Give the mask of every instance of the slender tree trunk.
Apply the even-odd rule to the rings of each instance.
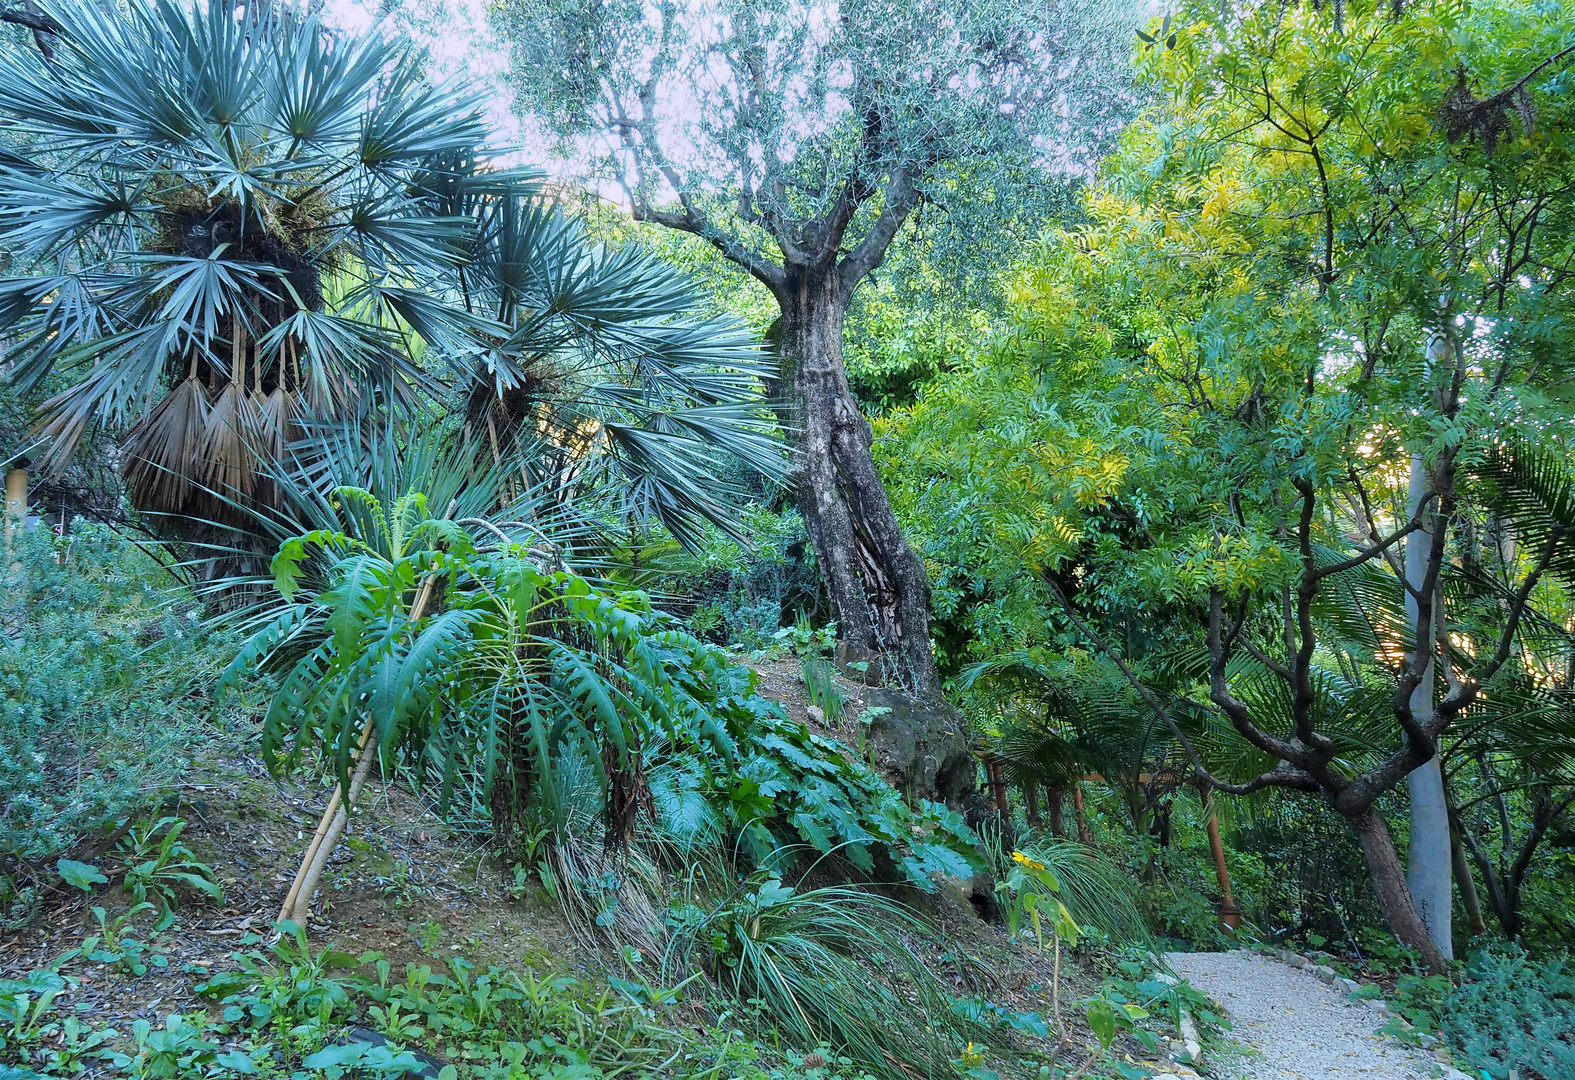
[[[1402,943],[1418,949],[1427,967],[1438,974],[1447,971],[1449,961],[1432,937],[1413,901],[1392,835],[1382,816],[1375,807],[1369,806],[1364,810],[1347,818],[1360,843],[1382,911],[1391,930]]]
[[[1051,830],[1055,837],[1065,837],[1064,806],[1063,792],[1059,785],[1047,785],[1047,798],[1049,807]]]
[[[987,777],[991,788],[993,801],[996,809],[1005,821],[1010,821],[1010,813],[1005,781],[1001,763],[997,760],[992,759],[987,761],[986,768]]]
[[[1452,960],[1452,852],[1448,815],[1439,756],[1435,755],[1407,777],[1410,800],[1410,835],[1407,880],[1412,899],[1442,957]],[[1412,591],[1422,587],[1433,536],[1430,529],[1419,529],[1406,538],[1407,617],[1413,636],[1418,631],[1419,607]],[[1433,706],[1434,663],[1428,661],[1426,673],[1410,697],[1411,713],[1419,722],[1431,717]],[[1429,486],[1423,459],[1417,453],[1411,460],[1409,484],[1409,507],[1413,516]],[[1416,641],[1415,649],[1432,654],[1431,642]],[[1440,615],[1435,602],[1435,619]]]
[[[1457,811],[1450,786],[1446,783],[1445,794],[1448,813],[1452,863],[1454,878],[1459,890],[1462,908],[1466,918],[1469,935],[1473,937],[1485,932],[1486,926],[1479,895],[1462,838],[1463,824]]]
[[[347,827],[349,810],[355,803],[378,755],[378,740],[374,717],[368,717],[360,736],[356,756],[356,764],[347,792],[340,785],[336,785],[320,823],[303,857],[301,865],[282,906],[276,922],[289,918],[304,929],[309,925],[311,902],[319,880],[340,837]],[[430,573],[418,586],[408,619],[413,623],[424,617],[436,591],[438,578]]]
[[[1042,823],[1042,819],[1038,797],[1037,781],[1029,780],[1023,783],[1023,791],[1025,810],[1028,824],[1032,827],[1037,827]]]
[[[940,690],[929,639],[929,581],[923,564],[904,539],[871,454],[872,434],[851,393],[843,366],[842,339],[845,305],[839,278],[830,267],[792,267],[783,301],[779,345],[791,374],[791,391],[801,448],[797,496],[837,620],[840,660],[844,663],[869,662],[871,673],[922,698],[938,699]]]
[[[1081,782],[1077,781],[1073,785],[1073,800],[1075,817],[1079,841],[1086,845],[1091,845],[1091,836],[1086,817]]]
[[[1242,922],[1241,914],[1233,899],[1231,883],[1211,789],[1203,785],[1199,790],[1209,843],[1220,895],[1219,914],[1222,923],[1234,929],[1240,928]]]
[[[1459,890],[1463,912],[1466,917],[1470,935],[1475,936],[1485,932],[1486,926],[1479,898],[1463,845],[1459,837],[1458,826],[1451,822],[1451,851],[1454,876]]]
[[[1511,906],[1505,893],[1496,868],[1477,836],[1463,830],[1465,826],[1462,821],[1459,835],[1468,847],[1472,858],[1481,874],[1488,901],[1506,936],[1512,939],[1517,935],[1519,924],[1518,915]]]

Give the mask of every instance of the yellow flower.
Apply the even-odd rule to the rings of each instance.
[[[1016,862],[1030,869],[1037,870],[1045,870],[1046,868],[1044,863],[1032,859],[1020,851],[1014,851],[1011,858]]]

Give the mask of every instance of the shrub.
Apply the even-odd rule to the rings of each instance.
[[[204,639],[192,619],[166,603],[168,577],[145,552],[104,528],[79,522],[67,537],[56,539],[43,529],[26,534],[19,553],[27,588],[19,636],[0,639],[0,906],[0,919],[13,924],[30,919],[40,885],[53,881],[56,860],[164,798],[187,768],[193,745],[213,732],[204,717],[210,697],[194,692],[214,666],[217,647]]]
[[[1420,1029],[1439,1032],[1485,1076],[1501,1080],[1517,1075],[1525,1079],[1564,1080],[1575,1076],[1575,972],[1567,955],[1556,954],[1536,960],[1515,945],[1501,945],[1472,954],[1467,963],[1465,980],[1455,987],[1439,976],[1401,978],[1397,992],[1404,1014]]]
[[[718,530],[708,530],[708,543],[696,554],[675,551],[663,557],[659,568],[667,572],[660,582],[662,605],[684,618],[699,636],[718,644],[738,644],[755,651],[775,644],[773,636],[780,627],[821,608],[818,569],[800,516],[791,509],[778,514],[757,505],[744,510],[745,527],[753,547],[744,553]]]

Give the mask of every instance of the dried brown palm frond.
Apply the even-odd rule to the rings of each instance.
[[[1536,110],[1525,78],[1508,87],[1485,98],[1477,98],[1471,88],[1466,68],[1462,65],[1455,68],[1455,82],[1440,104],[1438,112],[1438,124],[1448,141],[1453,143],[1469,137],[1478,142],[1486,152],[1493,153],[1501,139],[1513,136],[1511,113],[1518,117],[1523,136],[1534,134],[1536,123]]]
[[[191,504],[195,491],[190,473],[193,462],[199,461],[205,443],[210,407],[206,390],[200,378],[192,376],[181,381],[129,434],[125,441],[125,475],[133,500],[139,505],[158,506],[175,513]]]
[[[282,462],[288,460],[288,448],[290,443],[302,435],[300,423],[304,405],[299,394],[281,385],[262,397],[253,396],[253,405],[251,441],[256,457],[264,462]],[[255,495],[261,505],[272,506],[279,504],[277,486],[266,472],[257,479]]]
[[[208,415],[200,456],[204,487],[248,500],[254,495],[258,477],[257,462],[248,440],[250,433],[259,429],[258,405],[251,392],[235,380],[226,384],[214,400]]]

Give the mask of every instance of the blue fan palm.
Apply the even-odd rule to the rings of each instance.
[[[628,512],[656,516],[681,532],[698,518],[726,519],[716,467],[734,453],[773,469],[777,443],[752,406],[758,361],[753,344],[734,326],[689,319],[696,297],[684,282],[642,252],[603,252],[540,195],[539,173],[488,169],[484,125],[467,89],[430,85],[410,51],[380,36],[342,37],[288,7],[256,17],[228,5],[136,0],[111,10],[85,0],[40,0],[37,12],[52,25],[50,55],[18,47],[0,53],[0,110],[11,146],[0,162],[0,237],[21,273],[0,280],[0,327],[12,341],[13,378],[22,390],[53,389],[38,418],[53,463],[62,463],[94,424],[124,433],[126,475],[134,504],[169,521],[243,523],[242,508],[276,501],[266,462],[280,460],[307,420],[356,421],[372,414],[429,415],[458,393],[504,455],[523,429],[545,474],[604,477],[613,468]]]

